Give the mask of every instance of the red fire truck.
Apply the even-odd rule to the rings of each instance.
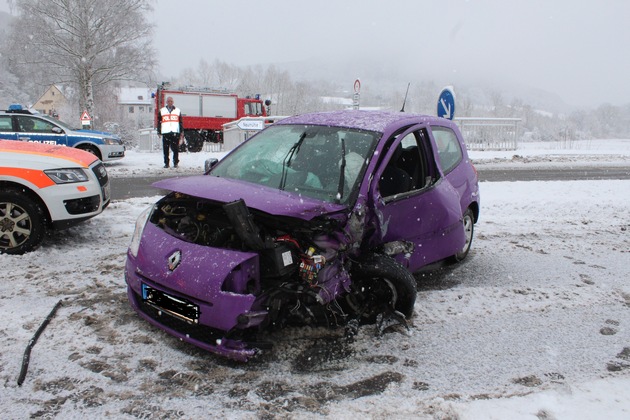
[[[192,152],[198,152],[202,150],[204,142],[222,142],[222,125],[229,122],[248,116],[267,116],[266,106],[271,105],[268,100],[263,103],[259,96],[240,98],[235,94],[208,88],[195,88],[191,87],[174,89],[170,89],[167,83],[161,83],[157,88],[155,95],[155,104],[154,127],[157,127],[158,114],[160,109],[165,106],[167,97],[172,97],[175,105],[181,110],[186,141],[185,149]]]

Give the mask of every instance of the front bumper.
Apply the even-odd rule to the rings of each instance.
[[[50,221],[55,229],[63,229],[76,225],[101,213],[109,205],[111,191],[108,177],[100,162],[89,167],[89,179],[85,182],[54,185],[39,189],[38,194],[46,204],[50,217]]]
[[[205,325],[192,324],[170,315],[149,304],[128,284],[127,292],[130,303],[133,309],[146,321],[171,335],[191,344],[210,352],[238,361],[247,361],[257,354],[258,350],[251,347],[246,341],[230,339],[225,337],[226,331],[217,330]]]
[[[101,153],[103,163],[104,162],[121,159],[125,156],[125,145],[98,145]]]
[[[128,298],[134,310],[149,323],[180,339],[210,352],[239,361],[245,361],[257,354],[256,334],[259,328],[267,319],[267,311],[258,307],[255,291],[259,291],[258,254],[207,247],[185,242],[168,234],[149,222],[145,227],[137,257],[128,254],[125,270],[125,278],[128,288]]]

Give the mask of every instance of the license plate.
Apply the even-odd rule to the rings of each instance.
[[[185,299],[176,297],[156,289],[143,283],[142,285],[142,299],[148,304],[152,306],[156,309],[170,315],[190,323],[198,323],[199,317],[199,306]]]
[[[110,184],[108,181],[107,184],[104,185],[102,189],[103,197],[103,201],[104,203],[108,202],[109,198],[110,198],[111,190]]]

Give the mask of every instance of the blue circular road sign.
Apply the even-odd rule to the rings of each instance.
[[[453,90],[450,86],[443,89],[439,96],[437,107],[437,116],[451,120],[453,119],[455,112],[455,95]]]

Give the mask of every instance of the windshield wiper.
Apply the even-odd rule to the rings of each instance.
[[[345,139],[341,137],[341,160],[340,173],[338,185],[337,196],[337,201],[340,202],[343,195],[345,175],[346,157],[345,143]]]
[[[305,138],[306,138],[307,133],[306,131],[301,134],[298,140],[289,150],[287,154],[283,160],[281,177],[279,187],[280,190],[284,190],[286,182],[287,174],[287,167],[290,167],[292,158],[299,150]]]

